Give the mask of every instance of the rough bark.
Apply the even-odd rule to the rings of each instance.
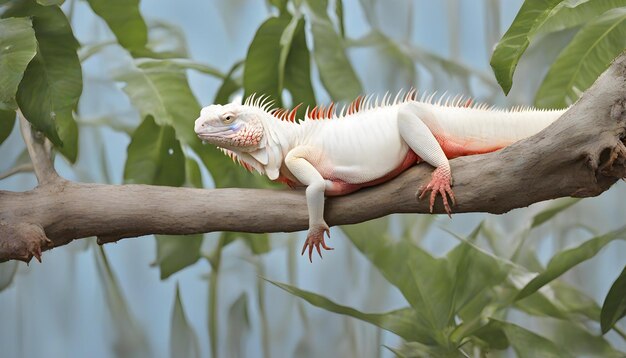
[[[31,191],[17,193],[0,190],[0,260],[18,259],[28,261],[34,256],[40,258],[41,251],[66,244],[76,239],[97,236],[100,243],[113,242],[123,238],[152,234],[189,234],[217,231],[264,232],[296,231],[306,229],[308,224],[307,210],[303,191],[246,189],[202,189],[176,188],[140,185],[103,185],[70,182],[59,177],[47,160],[49,156],[43,141],[24,127],[26,141],[40,185]],[[626,55],[622,54],[569,111],[553,124],[538,134],[494,153],[458,158],[451,161],[457,204],[453,212],[486,212],[499,214],[540,201],[566,196],[581,197],[595,196],[605,191],[626,174]],[[345,196],[327,199],[325,216],[329,225],[358,223],[393,213],[428,213],[427,200],[417,201],[415,195],[417,188],[428,181],[432,168],[427,165],[417,165],[390,182]],[[443,213],[439,198],[434,212]]]

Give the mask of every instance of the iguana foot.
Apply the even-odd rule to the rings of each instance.
[[[452,189],[451,188],[451,176],[449,168],[437,168],[432,172],[431,181],[425,186],[420,187],[418,193],[420,199],[424,198],[429,190],[430,192],[430,198],[429,205],[430,211],[432,214],[434,204],[437,194],[441,195],[446,213],[451,217],[451,210],[448,201],[448,195],[450,198],[453,206],[456,204],[455,197]]]
[[[310,228],[308,233],[307,238],[304,244],[301,255],[303,255],[308,248],[309,259],[312,263],[312,258],[313,248],[315,247],[321,259],[322,257],[321,251],[320,247],[326,250],[334,250],[334,248],[330,247],[325,244],[324,233],[330,238],[330,231],[328,226],[324,223],[315,226]]]

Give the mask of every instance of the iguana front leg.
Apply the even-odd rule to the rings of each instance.
[[[285,159],[285,165],[297,180],[306,186],[306,196],[309,219],[309,228],[308,235],[302,250],[302,255],[308,248],[309,258],[312,262],[312,254],[314,246],[317,250],[318,254],[322,257],[320,246],[326,250],[334,250],[325,244],[324,237],[325,232],[330,238],[330,230],[323,217],[324,209],[324,193],[327,185],[332,185],[332,183],[326,181],[313,165],[312,162],[319,156],[312,147],[299,146],[289,151]]]
[[[448,159],[432,131],[424,122],[424,120],[434,120],[433,114],[411,103],[406,103],[399,108],[398,115],[398,127],[402,138],[415,153],[422,159],[436,168],[433,172],[430,181],[427,185],[420,188],[418,192],[420,200],[430,191],[430,198],[429,205],[431,213],[438,193],[442,196],[444,207],[450,217],[451,211],[447,196],[449,196],[454,206],[455,200],[454,194],[451,188],[452,180],[450,167]]]

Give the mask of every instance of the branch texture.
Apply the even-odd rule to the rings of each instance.
[[[0,260],[17,259],[27,261],[34,256],[39,258],[41,251],[66,244],[76,239],[98,235],[100,243],[112,242],[123,238],[151,234],[189,234],[217,231],[264,232],[299,231],[307,228],[308,220],[304,191],[245,189],[197,189],[139,185],[107,185],[74,183],[62,179],[43,183],[40,174],[47,175],[35,166],[40,185],[31,191],[19,193],[0,191]],[[454,212],[486,212],[499,214],[540,201],[566,196],[581,197],[595,196],[605,191],[626,174],[626,55],[622,54],[569,111],[553,124],[536,135],[493,153],[458,158],[451,161],[457,205],[453,208]],[[432,167],[423,164],[414,167],[390,182],[345,196],[327,199],[325,217],[330,225],[357,223],[394,213],[428,213],[428,202],[416,200],[415,194],[418,187],[429,180]],[[444,213],[439,200],[434,212]]]

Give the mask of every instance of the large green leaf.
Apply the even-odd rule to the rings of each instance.
[[[71,112],[76,108],[82,89],[82,73],[80,63],[76,51],[78,43],[74,37],[69,23],[64,14],[58,6],[42,6],[30,0],[12,2],[3,17],[31,17],[36,38],[39,46],[37,55],[30,61],[18,88],[16,99],[19,106],[25,116],[33,125],[36,129],[42,131],[57,147],[62,154],[72,162],[76,161],[78,146],[78,128]]]
[[[559,55],[544,79],[536,95],[535,103],[538,107],[557,108],[562,108],[574,103],[578,98],[598,77],[609,65],[612,60],[626,49],[626,7],[611,10],[584,26],[576,35],[565,49]]]
[[[521,56],[529,45],[532,38],[538,29],[551,15],[556,6],[564,0],[526,0],[519,11],[510,27],[496,46],[491,59],[490,63],[498,82],[506,94],[511,90],[513,75],[518,62]]]
[[[200,358],[200,350],[198,340],[195,332],[188,322],[180,296],[180,291],[177,284],[175,299],[172,311],[170,330],[170,357],[175,358]]]
[[[227,333],[227,339],[226,339],[229,352],[231,357],[241,357],[245,356],[244,351],[244,345],[240,343],[244,340],[250,329],[250,320],[248,310],[248,297],[245,292],[240,295],[230,307],[228,311],[228,315],[227,320],[228,324]]]
[[[537,29],[537,35],[563,30],[582,25],[590,21],[596,17],[611,9],[626,6],[626,0],[604,0],[600,1],[588,0],[563,0],[554,10],[551,16]]]
[[[323,296],[310,292],[302,290],[290,285],[269,280],[267,281],[290,293],[305,300],[313,305],[335,313],[346,315],[367,322],[394,333],[408,341],[415,341],[427,344],[431,344],[436,343],[432,340],[430,332],[417,324],[417,314],[412,308],[406,308],[384,313],[365,313],[347,306],[340,305]]]
[[[115,35],[120,45],[131,51],[140,51],[144,49],[148,38],[147,34],[148,32],[146,24],[140,12],[139,5],[140,0],[88,0],[88,2],[95,13],[104,20]]]
[[[503,331],[517,354],[518,358],[535,358],[539,357],[546,358],[561,358],[572,357],[569,353],[558,346],[553,342],[539,335],[517,325],[507,322],[494,320]]]
[[[310,20],[314,46],[313,53],[319,72],[321,81],[333,100],[337,101],[354,99],[363,92],[361,84],[346,54],[343,41],[340,36],[336,33],[332,23],[327,13],[327,1],[309,0],[307,3],[311,10],[311,18]]]
[[[280,41],[283,34],[289,23],[289,19],[273,17],[267,20],[259,27],[249,48],[246,57],[243,78],[243,83],[245,92],[244,99],[254,93],[268,96],[275,101],[277,106],[282,106],[281,85],[279,82],[281,76],[280,61],[281,45]]]
[[[311,81],[310,68],[310,57],[308,48],[306,42],[305,27],[304,19],[300,19],[297,23],[286,60],[284,68],[284,86],[291,94],[293,106],[302,102],[303,105],[298,112],[298,118],[303,118],[306,107],[314,107],[316,103],[315,96]]]
[[[147,116],[140,126],[134,132],[127,150],[127,158],[124,170],[124,180],[128,183],[134,183],[158,185],[179,186],[183,185],[185,180],[185,158],[173,128],[167,125],[158,125],[151,116]]]
[[[0,19],[0,110],[15,110],[17,106],[15,99],[15,95],[19,84],[23,77],[25,71],[28,64],[37,52],[37,44],[31,20],[26,18],[8,18],[6,19]]]
[[[573,267],[593,257],[605,246],[609,243],[617,239],[626,240],[626,227],[601,236],[595,237],[574,248],[562,251],[556,254],[550,261],[545,271],[541,273],[531,280],[518,294],[516,299],[519,300],[532,294],[551,281],[555,279]]]
[[[604,301],[601,313],[601,325],[602,333],[608,332],[615,324],[619,320],[626,315],[626,265],[620,276],[615,281],[611,287]]]
[[[16,122],[16,112],[12,110],[0,110],[0,145],[4,142],[11,133]]]
[[[538,327],[547,328],[544,333],[544,337],[550,340],[571,354],[576,357],[626,358],[625,352],[620,352],[613,348],[609,342],[601,336],[590,332],[584,325],[569,321],[547,319],[549,320],[540,320],[536,323]]]
[[[429,332],[436,341],[443,342],[443,330],[452,323],[452,316],[449,312],[453,298],[452,274],[445,259],[435,259],[427,253],[407,240],[392,241],[386,234],[386,218],[356,225],[342,226],[342,230],[351,241],[381,273],[390,283],[397,287],[417,313],[416,324]]]
[[[153,265],[158,265],[160,270],[160,278],[163,280],[175,273],[193,264],[199,260],[201,256],[200,250],[203,240],[203,235],[199,234],[195,235],[155,235],[157,247],[157,256]]]

